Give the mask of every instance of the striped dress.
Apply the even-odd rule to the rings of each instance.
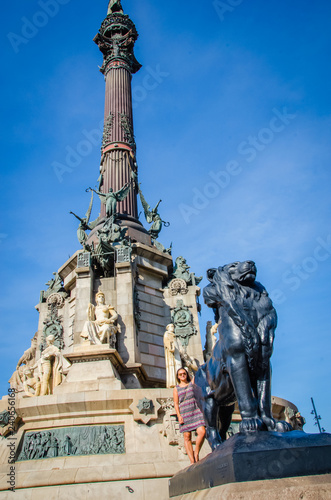
[[[184,424],[180,425],[180,433],[193,431],[202,426],[205,426],[203,415],[197,405],[194,395],[192,383],[191,382],[185,387],[176,386],[177,391],[179,400],[179,407],[180,413],[184,420]]]

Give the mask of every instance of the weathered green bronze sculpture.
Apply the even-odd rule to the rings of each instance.
[[[153,244],[158,237],[163,225],[167,228],[170,224],[162,220],[158,212],[158,207],[162,200],[158,202],[154,209],[151,209],[150,206],[145,199],[143,195],[139,184],[139,192],[141,203],[143,207],[146,220],[148,224],[152,224],[149,231]]]
[[[89,250],[89,248],[86,244],[88,237],[85,231],[94,229],[97,225],[99,221],[99,217],[94,221],[90,223],[91,222],[89,222],[93,204],[93,191],[92,194],[88,210],[84,218],[80,218],[79,216],[72,212],[69,212],[73,215],[80,221],[80,223],[77,230],[77,237],[79,242],[83,247],[85,250]]]
[[[108,10],[107,15],[110,15],[116,12],[117,13],[123,14],[123,10],[121,4],[121,0],[110,0],[108,7]]]
[[[99,239],[110,244],[111,243],[119,242],[123,240],[126,233],[127,229],[126,227],[122,228],[122,227],[115,223],[115,216],[112,216],[107,219],[102,228],[98,231],[98,235]]]
[[[117,209],[117,203],[124,200],[128,194],[131,186],[129,183],[126,183],[121,189],[116,192],[115,193],[111,187],[108,193],[103,193],[94,189],[90,187],[85,191],[93,191],[99,196],[101,203],[106,205],[106,217],[116,216],[117,214],[116,207]]]
[[[36,432],[29,432],[25,434],[18,461],[33,460],[66,456],[92,455],[109,454],[121,454],[125,453],[125,437],[123,425],[100,425],[96,426],[83,426],[56,428],[51,430]]]
[[[46,291],[41,291],[40,296],[40,301],[41,303],[46,301],[51,295],[58,295],[62,297],[64,300],[68,295],[68,293],[64,288],[62,279],[57,272],[55,274],[55,272],[53,273],[54,277],[45,284],[49,287]]]
[[[175,328],[175,336],[182,346],[185,353],[188,346],[190,338],[197,333],[194,323],[193,317],[188,307],[184,305],[183,299],[178,299],[176,303],[176,307],[171,311],[171,318]]]
[[[187,262],[185,258],[181,256],[180,256],[176,258],[175,264],[175,268],[173,274],[172,279],[174,278],[181,279],[185,281],[187,285],[192,285],[194,286],[199,284],[202,280],[202,276],[199,277],[195,276],[195,273],[189,271],[191,267],[187,265]]]

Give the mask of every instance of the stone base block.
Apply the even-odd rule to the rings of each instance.
[[[116,481],[106,482],[102,481],[95,483],[80,483],[45,487],[16,489],[14,496],[12,491],[4,491],[0,492],[0,500],[73,500],[77,499],[82,500],[110,499],[119,500],[149,500],[153,499],[158,500],[168,500],[168,478],[146,479],[138,479],[130,477],[122,481]]]
[[[123,365],[123,361],[116,350],[103,345],[97,346],[89,346],[81,345],[71,353],[65,356],[72,364],[69,369],[66,379],[61,385],[57,387],[54,393],[58,394],[90,390],[119,390],[124,388],[117,370]]]
[[[170,497],[173,497],[229,483],[253,481],[311,475],[326,474],[331,472],[331,434],[307,434],[301,431],[293,431],[284,434],[273,432],[260,432],[249,434],[237,434],[229,439],[213,452],[198,463],[191,466],[175,475],[169,482]]]
[[[301,477],[271,480],[247,482],[241,483],[233,483],[174,497],[171,500],[255,500],[258,498],[265,500],[279,500],[283,499],[290,500],[331,500],[331,474],[326,475],[308,476]]]

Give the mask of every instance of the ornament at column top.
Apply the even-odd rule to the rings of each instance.
[[[102,23],[98,33],[93,40],[98,46],[104,57],[104,61],[100,70],[104,75],[112,68],[118,68],[123,67],[132,73],[136,73],[142,66],[136,59],[133,52],[134,44],[138,37],[138,33],[134,24],[131,20],[128,15],[124,14],[120,1],[111,0],[109,4],[107,16]]]
[[[115,12],[119,12],[119,13],[123,14],[123,9],[121,4],[121,0],[110,0],[109,2],[107,15],[109,15]]]

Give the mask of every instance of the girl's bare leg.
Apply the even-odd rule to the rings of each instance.
[[[185,432],[183,433],[184,437],[184,443],[186,451],[191,463],[193,464],[195,462],[194,457],[192,444],[191,437],[191,432]]]
[[[195,447],[194,456],[195,462],[198,462],[199,460],[199,453],[204,441],[205,437],[206,431],[204,426],[201,426],[196,430],[197,434],[196,444]]]

